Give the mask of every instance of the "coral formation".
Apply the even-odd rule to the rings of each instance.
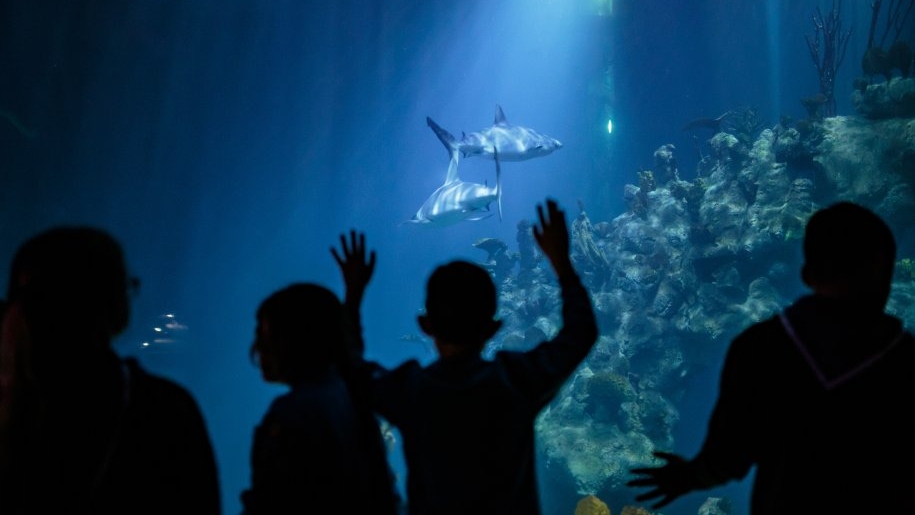
[[[904,258],[897,262],[895,270],[897,278],[901,281],[915,281],[915,259],[909,258]]]
[[[654,153],[656,170],[640,170],[623,192],[630,209],[609,220],[593,221],[582,206],[570,229],[572,259],[590,292],[602,334],[591,354],[537,420],[538,447],[547,480],[582,495],[598,495],[606,499],[621,495],[631,468],[655,463],[652,450],[674,448],[674,431],[680,419],[678,404],[696,371],[716,369],[731,338],[752,323],[773,314],[799,293],[800,243],[807,217],[820,207],[843,198],[873,208],[895,229],[908,229],[915,215],[915,118],[839,117],[788,127],[789,120],[761,131],[749,142],[723,131],[710,136],[711,152],[698,163],[695,180],[681,180],[673,145],[663,145]],[[499,301],[504,328],[494,346],[522,350],[557,332],[559,323],[558,286],[533,244],[529,221],[518,225],[517,274],[505,277]],[[915,267],[908,258],[900,261],[887,310],[915,327]],[[497,241],[483,240],[476,247],[489,252],[487,263],[499,255],[514,256]],[[716,513],[727,513],[721,503],[715,503]]]
[[[732,110],[728,120],[728,128],[732,131],[739,142],[745,146],[752,146],[755,139],[764,126],[764,122],[761,118],[757,109],[750,106],[743,106],[739,108]]]
[[[652,515],[652,513],[646,509],[641,507],[631,506],[627,506],[629,505],[623,507],[620,513],[622,515]]]
[[[667,144],[662,146],[654,152],[655,162],[655,167],[660,171],[662,182],[666,183],[670,181],[680,181],[679,172],[675,155],[675,147],[671,144]],[[652,184],[651,190],[653,190],[655,185]]]
[[[636,394],[627,377],[611,370],[601,370],[588,377],[584,389],[585,401],[584,399],[585,412],[590,415],[593,420],[600,422],[612,422],[617,420],[617,412],[624,403],[634,401]]]
[[[915,78],[894,77],[885,82],[863,85],[853,91],[852,100],[856,111],[863,116],[873,119],[900,118],[915,116]]]
[[[867,76],[881,75],[888,81],[893,77],[894,70],[898,70],[903,77],[908,77],[911,66],[913,52],[906,42],[898,40],[886,51],[878,47],[871,47],[866,50],[862,58],[862,69]]]
[[[509,277],[519,259],[518,254],[508,251],[508,245],[502,241],[496,238],[482,238],[473,244],[474,247],[487,252],[487,258],[485,262],[481,264],[493,277],[496,284],[500,284]]]
[[[531,221],[525,220],[520,220],[517,225],[516,242],[518,246],[518,261],[520,268],[517,278],[519,285],[523,286],[533,280],[533,274],[537,265],[538,255],[533,238]]]
[[[611,515],[611,512],[607,504],[594,495],[587,495],[578,501],[574,514],[577,515]]]
[[[733,506],[729,499],[720,497],[708,497],[701,505],[698,511],[698,515],[730,515],[733,511]]]
[[[596,242],[594,237],[595,231],[586,213],[582,210],[579,215],[573,222],[570,230],[573,235],[571,245],[571,254],[573,261],[582,273],[591,277],[593,283],[602,284],[606,279],[604,273],[610,269],[609,262],[605,253]]]
[[[627,210],[608,220],[593,220],[582,206],[570,229],[572,259],[591,295],[601,333],[591,354],[536,421],[540,462],[546,481],[592,500],[624,497],[630,468],[656,464],[653,450],[674,448],[675,429],[680,420],[679,403],[688,393],[692,377],[717,369],[732,338],[750,324],[775,313],[801,292],[799,244],[807,219],[816,210],[840,199],[857,202],[876,211],[901,235],[915,218],[915,80],[906,72],[880,83],[860,82],[852,97],[857,116],[833,116],[832,81],[849,37],[838,22],[838,6],[834,2],[832,10],[814,15],[816,32],[807,44],[820,76],[821,92],[803,101],[809,116],[793,124],[786,116],[767,129],[753,108],[734,109],[715,119],[697,119],[683,129],[712,129],[692,180],[683,180],[673,144],[660,145],[654,153],[654,169],[639,169],[621,193]],[[558,286],[533,243],[530,221],[518,224],[517,255],[492,240],[479,241],[493,269],[499,256],[505,256],[500,316],[505,323],[495,347],[524,350],[559,330]],[[915,264],[910,256],[899,260],[887,310],[915,328]],[[704,515],[731,513],[728,500],[710,497],[699,511]],[[624,515],[650,515],[646,509],[626,505]]]
[[[878,42],[876,30],[881,16],[881,8],[882,0],[874,0],[871,4],[872,14],[866,48],[861,61],[862,69],[868,78],[879,74],[889,81],[893,74],[894,70],[898,70],[902,77],[908,77],[913,63],[913,52],[908,43],[900,38],[907,30],[906,21],[915,3],[909,0],[907,4],[903,1],[891,1],[886,12],[882,17],[884,22],[883,32]],[[888,50],[883,50],[882,46],[891,31],[895,33]]]
[[[844,59],[848,41],[852,32],[852,29],[842,30],[841,2],[834,0],[832,7],[824,17],[818,6],[813,16],[815,32],[813,37],[805,35],[810,55],[816,67],[819,77],[820,93],[825,98],[824,107],[824,115],[833,117],[836,113],[834,90],[837,71]]]

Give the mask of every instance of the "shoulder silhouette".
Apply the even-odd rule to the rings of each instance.
[[[259,366],[264,380],[289,386],[289,391],[274,400],[255,431],[251,455],[251,486],[241,494],[245,515],[259,515],[297,512],[306,513],[317,508],[338,506],[354,513],[396,514],[399,504],[379,423],[367,406],[356,385],[347,376],[343,357],[351,330],[344,307],[335,294],[323,286],[310,283],[295,283],[273,293],[262,302],[256,313],[256,336],[250,352]]]
[[[417,318],[420,328],[433,339],[439,358],[424,367],[414,359],[392,369],[364,361],[357,368],[369,376],[371,407],[402,433],[407,471],[407,505],[409,514],[541,513],[535,469],[534,420],[587,355],[597,339],[597,328],[589,297],[569,258],[569,238],[564,213],[553,200],[548,200],[537,208],[539,223],[533,229],[535,239],[558,277],[562,300],[562,326],[556,335],[526,352],[499,351],[492,360],[481,356],[485,345],[500,330],[501,322],[497,318],[497,291],[490,274],[478,265],[458,259],[434,268],[426,284],[425,312]],[[360,299],[371,274],[370,267],[359,267],[363,260],[351,257],[365,256],[364,237],[360,235],[352,249],[344,245],[343,259],[335,253],[344,275],[348,298]]]
[[[651,488],[635,498],[642,501],[654,500],[653,508],[661,508],[689,491],[706,489],[744,477],[755,468],[750,512],[754,515],[785,513],[915,513],[915,499],[907,491],[913,475],[898,465],[915,459],[911,447],[903,444],[915,430],[915,421],[897,406],[912,404],[915,388],[915,338],[905,330],[900,320],[884,312],[891,289],[896,252],[895,240],[888,225],[868,208],[848,202],[839,202],[814,213],[808,221],[803,242],[804,260],[800,277],[811,290],[775,316],[752,325],[731,341],[721,374],[719,393],[700,452],[690,460],[662,450],[655,452],[662,465],[634,469],[630,486]]]
[[[0,458],[0,512],[7,514],[55,513],[191,513],[220,514],[220,502],[217,469],[207,429],[196,402],[185,388],[167,379],[148,374],[135,360],[122,360],[111,348],[111,341],[127,327],[130,313],[129,291],[135,283],[128,275],[121,244],[105,231],[93,227],[54,227],[29,239],[19,248],[12,262],[2,336],[3,408],[2,454]]]

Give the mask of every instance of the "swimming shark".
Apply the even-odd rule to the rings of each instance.
[[[409,222],[414,223],[441,226],[449,225],[462,221],[475,221],[487,218],[493,214],[490,210],[490,204],[495,201],[498,205],[499,220],[502,220],[501,191],[501,168],[497,150],[495,155],[496,169],[496,185],[493,189],[484,184],[460,181],[457,171],[459,160],[459,153],[458,149],[451,149],[451,156],[445,182],[429,196]]]
[[[550,154],[563,146],[561,142],[554,138],[540,133],[528,127],[510,124],[507,120],[500,105],[497,106],[493,125],[481,131],[462,134],[462,139],[458,139],[427,116],[427,123],[446,147],[459,149],[463,157],[479,155],[492,159],[497,148],[501,161],[521,161]]]

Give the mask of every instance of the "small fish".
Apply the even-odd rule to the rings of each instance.
[[[462,134],[460,141],[427,116],[427,123],[447,149],[457,148],[463,157],[468,157],[478,155],[489,158],[494,159],[497,150],[502,161],[521,161],[547,155],[563,147],[562,143],[554,138],[540,133],[530,128],[518,125],[513,125],[508,122],[501,107],[497,104],[496,112],[493,125],[481,131]]]
[[[700,118],[692,120],[685,125],[682,129],[684,131],[688,131],[698,129],[710,129],[715,134],[721,132],[723,123],[726,117],[732,113],[729,111],[715,118]]]
[[[433,342],[429,339],[425,337],[421,336],[417,334],[406,334],[398,338],[402,341],[416,343],[422,345],[423,349],[429,354],[435,354],[436,352]]]

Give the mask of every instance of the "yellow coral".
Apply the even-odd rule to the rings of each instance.
[[[607,504],[602,501],[597,497],[593,495],[588,495],[581,499],[577,504],[574,515],[611,515],[611,512]]]

